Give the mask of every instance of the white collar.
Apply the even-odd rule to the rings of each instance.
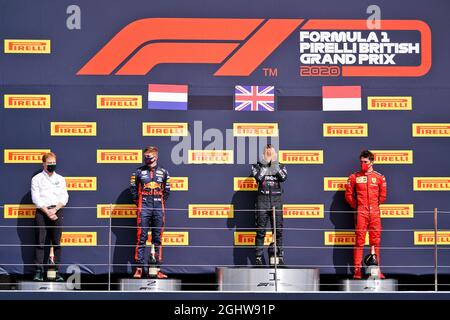
[[[47,178],[51,179],[55,177],[56,177],[56,172],[52,172],[54,173],[50,176],[45,170],[42,171],[43,173]]]

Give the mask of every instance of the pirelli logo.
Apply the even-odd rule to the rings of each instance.
[[[369,96],[367,104],[369,110],[412,110],[412,96]]]
[[[42,156],[46,153],[50,152],[50,149],[4,149],[4,163],[42,163]]]
[[[371,150],[371,152],[373,152],[375,156],[375,164],[413,164],[413,151],[411,150]]]
[[[246,137],[265,136],[278,136],[278,123],[233,123],[233,132],[234,136]]]
[[[97,218],[136,218],[137,216],[137,207],[133,204],[116,204],[112,205],[108,204],[97,204]]]
[[[450,191],[450,177],[414,177],[413,179],[414,187],[414,191]]]
[[[412,126],[412,136],[415,137],[450,137],[450,123],[413,123]]]
[[[142,163],[142,150],[97,150],[97,163]]]
[[[51,96],[47,94],[4,94],[4,108],[9,109],[49,109],[51,106]]]
[[[143,136],[188,136],[188,123],[176,122],[145,122],[142,124],[143,130]]]
[[[188,177],[171,177],[170,180],[170,190],[173,191],[188,191]]]
[[[51,136],[96,136],[97,130],[96,122],[51,122]]]
[[[189,204],[189,218],[234,218],[234,206],[230,204]]]
[[[97,109],[142,109],[142,95],[97,95],[96,97],[97,105]]]
[[[254,177],[234,177],[234,191],[257,191],[258,189],[258,185]]]
[[[286,218],[324,218],[324,204],[284,204],[283,207],[283,217]]]
[[[368,123],[323,123],[323,136],[326,137],[368,137]]]
[[[96,246],[97,244],[97,232],[62,232],[61,241],[61,246]]]
[[[10,219],[23,218],[34,218],[36,213],[36,209],[35,205],[29,204],[5,204],[4,207],[4,218],[7,219],[12,218]]]
[[[97,189],[97,178],[95,177],[65,177],[67,189],[69,191],[96,191]]]
[[[279,150],[279,156],[280,162],[287,164],[323,164],[323,150]]]
[[[23,39],[4,39],[4,53],[17,54],[51,54],[51,40]]]
[[[345,191],[345,186],[347,182],[348,178],[346,177],[324,177],[324,191]]]
[[[435,243],[435,235],[434,231],[414,231],[414,245],[434,245]],[[450,230],[445,230],[447,231],[438,231],[437,234],[437,245],[446,245],[450,244]]]
[[[233,160],[234,158],[233,154],[233,150],[189,150],[188,157],[189,155],[188,163],[191,164],[233,164]]]
[[[325,245],[334,246],[352,246],[355,244],[356,238],[355,232],[351,231],[341,231],[335,232],[331,231],[327,231],[325,232],[324,233],[324,241]],[[365,244],[366,245],[370,244],[369,243],[369,238],[368,233],[366,233]]]
[[[163,246],[188,246],[189,244],[189,232],[184,231],[180,232],[171,232],[165,231],[162,233],[162,237],[161,241]],[[151,245],[151,232],[149,232],[148,235],[147,245]]]
[[[241,232],[237,231],[239,232],[234,232],[234,245],[237,246],[255,246],[256,232],[249,231]],[[273,241],[273,239],[272,232],[266,232],[264,240],[264,245],[266,246],[270,245]]]
[[[380,207],[380,217],[383,218],[414,218],[414,205],[412,204],[381,204]]]

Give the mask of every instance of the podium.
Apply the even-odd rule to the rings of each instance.
[[[173,279],[120,279],[120,290],[123,291],[181,291],[181,280]]]
[[[370,279],[358,280],[349,279],[341,281],[340,286],[340,291],[355,292],[381,292],[398,291],[398,281],[394,279],[390,279],[376,280]]]
[[[275,278],[275,269],[272,267],[219,267],[215,269],[219,287],[218,291],[268,291],[272,292],[303,291],[320,291],[320,273],[318,268],[277,268],[276,273],[277,278]]]
[[[50,282],[28,281],[21,281],[19,282],[18,283],[18,290],[25,291],[71,291],[75,289],[73,289],[68,287],[66,282]]]

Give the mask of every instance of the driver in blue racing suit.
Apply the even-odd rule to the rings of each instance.
[[[133,277],[138,279],[142,277],[143,273],[145,257],[144,259],[145,245],[147,240],[150,227],[151,235],[152,249],[149,258],[149,277],[163,279],[168,277],[161,272],[159,268],[162,262],[162,251],[161,240],[165,222],[165,202],[168,198],[170,191],[170,176],[168,171],[158,165],[158,148],[150,146],[144,149],[143,153],[145,162],[144,166],[138,168],[132,175],[130,179],[130,190],[134,201],[138,207],[137,214],[137,242],[135,250],[135,257],[136,269]]]

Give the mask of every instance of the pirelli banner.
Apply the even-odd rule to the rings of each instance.
[[[165,228],[162,236],[165,273],[213,273],[221,265],[250,265],[254,264],[255,226],[255,204],[259,186],[250,168],[261,158],[267,143],[276,147],[273,157],[286,166],[288,178],[282,183],[285,259],[287,265],[317,266],[322,273],[348,276],[351,271],[355,212],[344,200],[348,177],[360,169],[359,153],[366,148],[374,153],[374,169],[387,178],[387,201],[377,209],[383,225],[381,260],[386,274],[433,274],[434,259],[428,249],[436,243],[442,248],[449,244],[450,206],[450,107],[448,41],[449,19],[441,13],[450,11],[449,1],[435,0],[432,6],[422,0],[409,0],[406,15],[403,2],[369,6],[358,0],[347,0],[338,7],[328,4],[325,16],[322,2],[287,0],[273,8],[273,0],[241,1],[238,14],[234,3],[211,4],[206,12],[200,2],[176,0],[130,1],[79,0],[74,3],[24,0],[3,2],[0,14],[2,19],[0,109],[0,274],[29,274],[32,270],[32,252],[21,249],[20,244],[33,244],[33,228],[36,211],[30,191],[32,177],[42,170],[42,156],[49,151],[57,154],[57,173],[63,175],[70,198],[64,214],[62,265],[79,264],[84,273],[106,274],[109,257],[113,263],[112,273],[130,274],[140,211],[129,192],[130,175],[143,164],[143,147],[155,146],[159,148],[158,164],[169,172],[171,193],[164,203]],[[450,266],[450,255],[440,249],[438,263]],[[432,233],[434,208],[438,208],[438,235]],[[266,249],[273,241],[269,222],[264,243]],[[439,272],[450,273],[450,268],[439,268]]]

